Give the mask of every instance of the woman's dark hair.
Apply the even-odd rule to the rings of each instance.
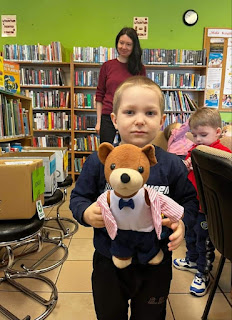
[[[133,49],[131,54],[128,58],[128,71],[133,75],[138,75],[142,70],[142,61],[141,63],[142,50],[140,46],[140,44],[137,33],[136,32],[133,28],[125,27],[119,32],[116,38],[115,43],[116,49],[117,49],[119,38],[123,35],[127,35],[133,42]]]

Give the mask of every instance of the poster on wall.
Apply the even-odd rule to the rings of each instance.
[[[208,68],[207,78],[206,89],[206,98],[205,105],[211,107],[218,108],[219,104],[220,91],[221,83],[222,68]]]
[[[16,37],[16,15],[1,15],[1,19],[2,37]]]
[[[133,22],[133,27],[136,31],[139,39],[148,39],[148,17],[134,17]]]
[[[210,40],[210,51],[209,56],[208,67],[213,67],[222,68],[223,53],[224,43],[224,39],[222,38],[213,38],[211,39]]]
[[[227,55],[225,73],[225,78],[223,91],[222,106],[225,108],[231,108],[232,106],[232,38],[229,38],[228,40]]]

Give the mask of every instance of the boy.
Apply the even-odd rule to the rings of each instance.
[[[168,146],[167,151],[171,153],[173,153],[177,155],[182,159],[184,160],[187,154],[189,149],[193,146],[193,142],[186,137],[186,134],[189,130],[189,119],[184,123],[183,124],[176,122],[168,125],[164,130],[164,135],[168,142]]]
[[[190,287],[190,293],[198,297],[204,296],[207,292],[210,283],[209,276],[209,271],[211,271],[213,262],[215,257],[214,252],[214,248],[209,238],[208,232],[208,228],[205,216],[200,210],[194,224],[185,223],[186,227],[186,233],[185,237],[187,250],[185,259],[174,259],[173,264],[177,269],[194,273],[196,273],[194,278]],[[188,177],[197,191],[196,182],[191,162],[191,151],[198,145],[205,145],[232,153],[229,149],[221,144],[219,139],[221,135],[221,118],[218,111],[207,107],[204,107],[197,110],[190,118],[189,124],[191,132],[192,132],[195,145],[191,148],[186,157],[185,162],[189,172]]]
[[[128,301],[131,300],[131,319],[136,320],[164,320],[166,315],[166,300],[168,295],[172,276],[171,251],[179,246],[183,238],[183,223],[169,225],[174,231],[170,236],[171,230],[164,226],[160,246],[164,253],[164,258],[161,264],[154,266],[146,264],[138,264],[135,257],[133,257],[132,264],[123,269],[119,269],[114,266],[109,249],[111,241],[104,226],[100,208],[95,202],[97,198],[106,188],[106,183],[104,175],[104,168],[98,158],[96,152],[87,159],[71,195],[70,207],[74,216],[82,225],[94,227],[94,241],[95,251],[93,261],[92,285],[95,308],[98,320],[128,320]],[[135,76],[128,79],[118,87],[114,95],[112,120],[121,137],[121,144],[132,144],[141,147],[152,142],[163,124],[165,119],[164,112],[164,99],[161,89],[151,80],[142,76]],[[198,203],[195,190],[187,178],[187,171],[182,161],[175,155],[166,152],[160,148],[156,147],[156,156],[158,164],[152,167],[147,184],[154,187],[157,191],[162,192],[175,200],[185,208],[184,214],[188,222],[195,219],[194,215],[198,213]],[[163,225],[168,225],[168,220],[164,218]]]

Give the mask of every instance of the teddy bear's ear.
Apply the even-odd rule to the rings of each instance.
[[[153,165],[157,164],[157,160],[155,156],[155,149],[153,145],[149,144],[150,145],[147,145],[142,148],[142,152],[144,152],[149,160],[151,166],[155,166]]]
[[[105,161],[110,152],[114,149],[114,146],[111,144],[107,142],[103,142],[105,143],[101,143],[99,147],[98,154],[99,159],[104,165],[105,163]]]

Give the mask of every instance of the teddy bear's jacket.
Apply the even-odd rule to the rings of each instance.
[[[129,208],[127,207],[120,213],[119,217],[124,214],[125,218],[122,218],[119,227],[116,221],[118,212],[117,209],[118,208],[117,203],[112,209],[112,205],[109,206],[107,202],[107,191],[100,195],[97,202],[102,209],[102,214],[105,224],[108,233],[112,240],[114,240],[117,234],[118,227],[124,230],[129,230],[146,232],[150,232],[155,228],[156,233],[159,240],[161,239],[162,221],[162,212],[167,217],[173,222],[177,222],[183,215],[184,208],[170,198],[164,195],[159,193],[152,188],[147,187],[145,188],[141,188],[136,195],[132,198],[137,205],[134,209]],[[151,204],[150,207],[147,206],[145,200],[145,189],[147,190]],[[132,225],[131,228],[129,224],[125,225],[124,221],[126,222],[128,219],[131,220]],[[112,200],[112,193],[114,196],[114,191],[110,190]],[[149,213],[151,218],[149,222],[149,220]],[[135,224],[133,224],[133,219],[135,220]],[[138,212],[137,206],[140,208]],[[116,200],[118,202],[116,197],[115,201]],[[113,213],[112,215],[111,209]]]

